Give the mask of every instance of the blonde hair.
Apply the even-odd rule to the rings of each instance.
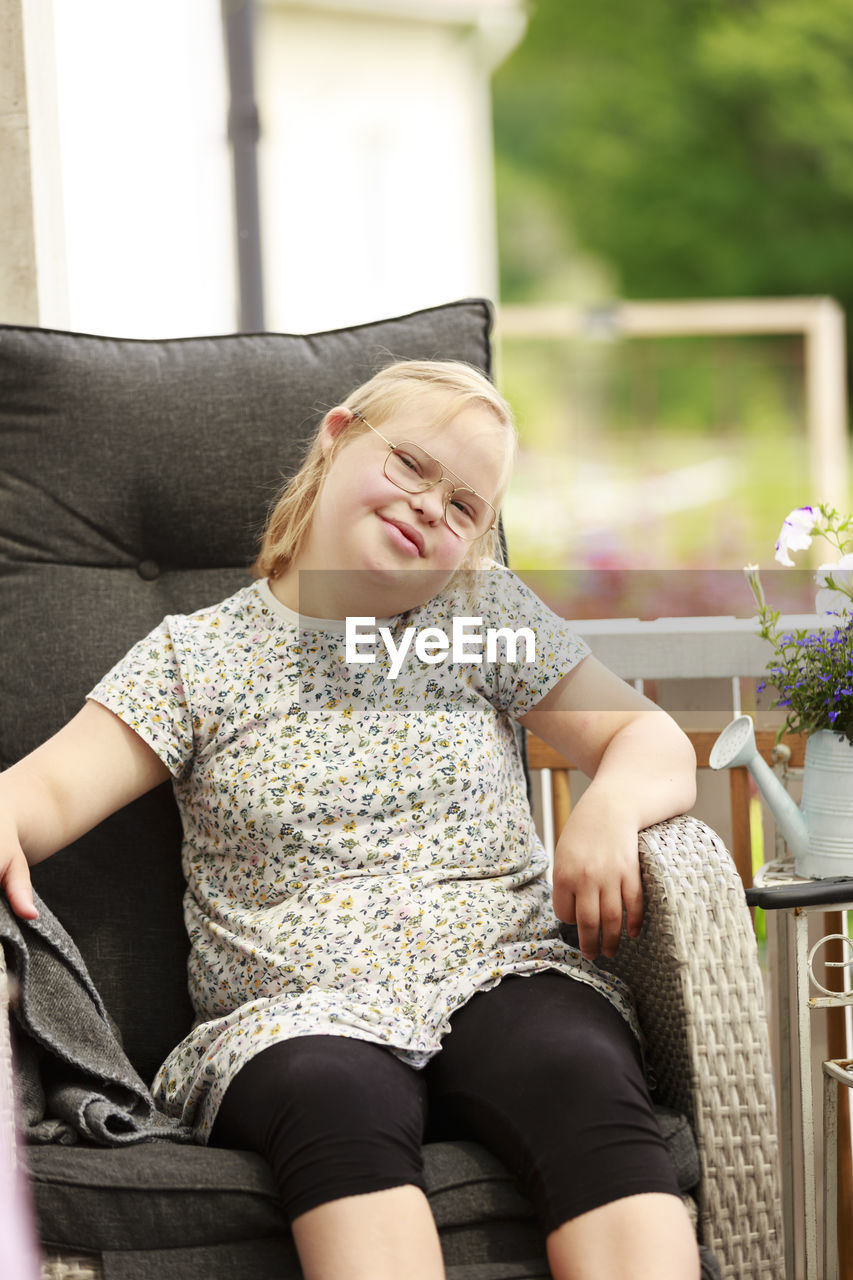
[[[491,410],[505,438],[505,461],[494,506],[498,509],[511,472],[516,446],[516,434],[511,409],[482,371],[461,362],[411,360],[390,364],[353,392],[341,404],[357,417],[338,435],[328,453],[323,452],[319,426],[297,473],[286,483],[270,512],[252,571],[256,577],[277,577],[294,559],[310,527],[316,503],[327,468],[345,442],[368,430],[361,418],[378,428],[396,412],[426,392],[444,393],[447,401],[437,422],[446,424],[470,404],[481,404]],[[502,560],[497,527],[471,543],[460,569],[480,568],[485,561]]]

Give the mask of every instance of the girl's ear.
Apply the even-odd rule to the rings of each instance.
[[[322,451],[327,458],[340,436],[354,419],[352,411],[342,406],[337,406],[328,412],[322,422],[319,433]]]

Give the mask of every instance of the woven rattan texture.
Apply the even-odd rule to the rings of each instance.
[[[47,1252],[43,1255],[42,1270],[42,1280],[102,1280],[103,1274],[100,1262],[95,1259],[77,1259]]]
[[[727,851],[715,834],[700,821],[686,816],[652,827],[640,835],[647,922],[636,944],[624,939],[613,967],[627,980],[635,994],[648,1044],[648,1064],[658,1084],[658,1099],[687,1113],[693,1122],[702,1165],[699,1199],[701,1240],[716,1254],[726,1279],[776,1280],[784,1274],[775,1103],[761,979],[752,924],[741,881]]]

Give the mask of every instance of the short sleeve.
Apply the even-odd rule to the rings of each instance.
[[[490,628],[494,634],[495,657],[478,668],[483,684],[483,692],[498,709],[518,718],[530,711],[560,679],[581,662],[591,651],[585,641],[527,585],[509,569],[497,567],[478,573],[477,614],[482,615],[487,636]]]
[[[135,646],[100,680],[86,697],[108,708],[138,734],[155,751],[175,778],[182,778],[188,771],[192,760],[194,743],[192,715],[185,689],[185,679],[173,633],[178,618],[167,617],[161,624]]]

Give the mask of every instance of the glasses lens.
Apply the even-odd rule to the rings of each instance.
[[[402,442],[391,449],[386,457],[384,468],[386,477],[401,489],[410,493],[424,492],[438,483],[443,477],[442,464],[411,442]],[[449,528],[462,539],[473,540],[485,533],[494,523],[496,515],[491,505],[471,490],[459,488],[447,493],[444,510],[445,519]]]
[[[388,479],[405,491],[412,493],[422,492],[433,486],[441,479],[441,465],[417,446],[408,442],[403,442],[392,449],[387,456],[385,464],[385,473]]]
[[[445,519],[452,531],[465,540],[473,540],[487,531],[492,525],[495,515],[494,509],[484,500],[470,490],[457,489],[448,494],[445,506]]]

